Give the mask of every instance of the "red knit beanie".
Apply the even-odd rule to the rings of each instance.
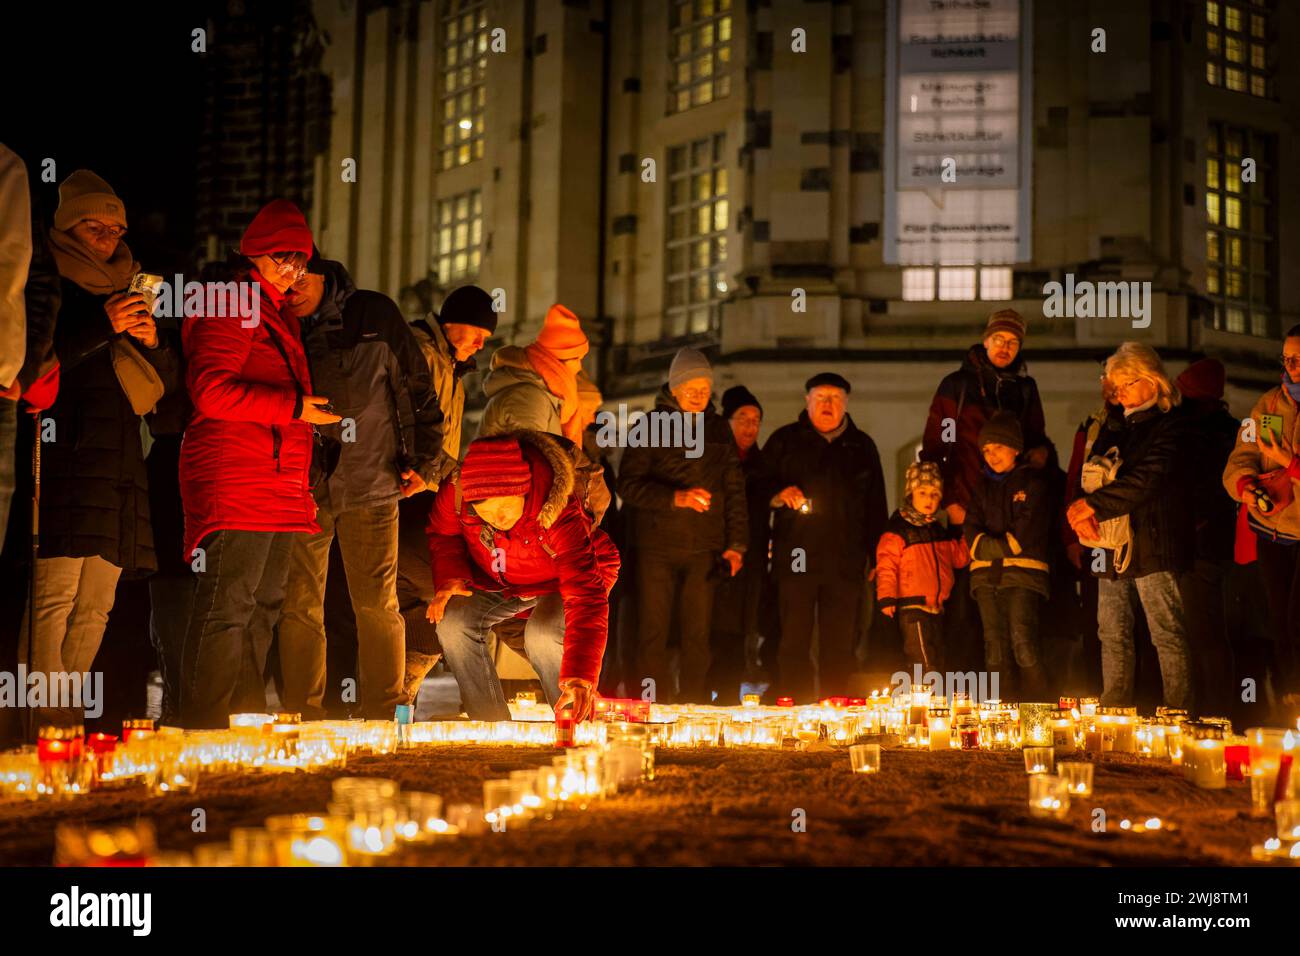
[[[1224,392],[1226,375],[1224,366],[1218,359],[1206,358],[1193,363],[1178,376],[1175,384],[1184,397],[1192,400],[1205,399],[1222,399]]]
[[[509,436],[478,439],[471,443],[460,471],[460,481],[463,500],[470,501],[503,496],[524,496],[530,490],[532,481],[530,466],[525,462],[519,440]]]
[[[313,237],[303,214],[295,204],[287,200],[279,199],[266,204],[255,216],[247,228],[240,242],[239,253],[246,257],[287,252],[299,252],[308,257],[313,253]]]

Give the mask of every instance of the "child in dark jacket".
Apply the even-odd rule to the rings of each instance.
[[[925,671],[943,672],[944,650],[943,627],[943,606],[952,590],[955,570],[966,566],[970,558],[964,543],[937,520],[943,495],[943,485],[939,464],[932,462],[915,462],[907,468],[904,503],[890,518],[878,543],[875,575],[877,599],[886,615],[894,618],[903,634],[903,651],[908,665],[919,663]]]
[[[991,417],[980,432],[980,449],[985,464],[970,503],[963,531],[971,558],[971,590],[980,610],[984,633],[986,670],[997,673],[1009,666],[1012,653],[1019,670],[1019,695],[1022,700],[1042,700],[1048,687],[1040,655],[1038,631],[1039,601],[1049,596],[1049,540],[1052,528],[1048,489],[1040,470],[1019,461],[1024,444],[1020,425],[1013,414],[999,411]]]

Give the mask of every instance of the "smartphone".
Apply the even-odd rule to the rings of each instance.
[[[1260,428],[1265,431],[1270,432],[1272,441],[1275,443],[1280,440],[1283,426],[1283,421],[1282,416],[1276,414],[1266,413],[1260,414]]]

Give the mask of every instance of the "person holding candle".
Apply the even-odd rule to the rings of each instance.
[[[140,268],[125,240],[127,218],[124,204],[107,182],[89,170],[77,170],[62,182],[49,243],[61,281],[61,303],[54,327],[54,351],[60,367],[58,396],[45,412],[41,462],[40,549],[33,575],[31,606],[22,625],[19,654],[31,674],[86,673],[95,661],[114,604],[119,577],[125,572],[150,572],[156,569],[146,466],[140,436],[141,412],[119,373],[119,363],[131,358],[132,369],[150,379],[148,393],[155,400],[180,386],[180,365],[174,342],[159,330],[143,294],[127,290]],[[67,701],[47,713],[30,715],[37,722],[66,725],[81,722],[79,702]]]
[[[220,310],[188,318],[182,327],[188,386],[195,411],[183,438],[179,472],[185,516],[185,556],[196,570],[196,590],[182,657],[181,721],[190,728],[224,728],[231,712],[264,710],[264,668],[282,603],[294,533],[319,533],[310,481],[314,445],[313,426],[341,420],[328,407],[329,397],[312,394],[311,377],[298,323],[284,301],[287,291],[304,273],[313,249],[312,236],[302,212],[288,200],[274,200],[258,211],[240,241],[241,270]],[[241,308],[238,290],[252,284],[255,308]]]
[[[873,439],[856,425],[847,410],[851,384],[836,372],[821,372],[805,382],[805,407],[797,421],[778,428],[763,447],[769,474],[768,501],[773,510],[772,569],[776,582],[780,621],[780,646],[774,692],[800,703],[848,693],[851,674],[856,669],[855,646],[869,566],[888,518],[885,480],[879,452]],[[814,625],[819,639],[815,665],[811,648]]]
[[[1093,445],[1093,452],[1119,460],[1112,479],[1074,501],[1067,510],[1067,520],[1082,540],[1099,541],[1102,521],[1128,516],[1131,534],[1127,558],[1117,567],[1117,550],[1101,552],[1106,568],[1099,581],[1099,638],[1102,646],[1103,706],[1132,705],[1135,661],[1133,601],[1141,603],[1159,660],[1165,706],[1187,709],[1192,695],[1184,606],[1177,575],[1190,569],[1195,554],[1194,527],[1186,472],[1193,465],[1182,457],[1192,447],[1178,389],[1168,377],[1157,352],[1142,343],[1126,342],[1107,360],[1105,372],[1124,411],[1123,421]]]
[[[1280,715],[1289,723],[1300,706],[1300,504],[1295,500],[1300,478],[1300,390],[1300,324],[1288,330],[1281,351],[1281,384],[1265,392],[1255,404],[1248,421],[1244,421],[1222,477],[1225,490],[1242,505],[1239,510],[1236,557],[1239,563],[1248,563],[1257,557],[1269,612],[1274,654],[1274,692],[1286,712]]]
[[[963,531],[971,558],[971,591],[979,608],[984,631],[985,667],[991,672],[1001,672],[1014,659],[1019,671],[1021,698],[1030,700],[1043,699],[1047,690],[1045,669],[1041,660],[1038,626],[1040,601],[1049,596],[1048,548],[1052,525],[1049,490],[1042,470],[1020,459],[1025,445],[1020,423],[1013,413],[1001,410],[990,417],[981,429],[979,440],[985,466],[972,492]]]
[[[877,545],[874,575],[877,601],[885,615],[894,619],[903,635],[903,652],[908,665],[919,663],[924,671],[944,672],[943,610],[954,584],[956,570],[969,564],[969,553],[959,534],[938,522],[944,483],[937,463],[916,461],[907,467],[903,505],[891,516]]]
[[[574,490],[574,464],[556,437],[527,430],[475,440],[469,447],[457,479],[445,482],[435,497],[428,529],[435,597],[426,614],[437,630],[447,661],[459,685],[466,713],[475,720],[509,720],[509,709],[488,648],[488,634],[494,625],[528,611],[523,643],[530,662],[540,675],[547,700],[557,712],[580,722],[593,712],[595,688],[608,632],[608,593],[617,578],[620,557],[607,535],[595,527]]]

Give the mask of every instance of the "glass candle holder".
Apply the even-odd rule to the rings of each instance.
[[[971,713],[955,718],[955,730],[960,749],[965,750],[977,750],[980,746],[980,722],[977,716]]]
[[[975,708],[970,696],[969,692],[958,691],[954,691],[952,704],[951,706],[952,716],[954,720],[961,716],[975,713]]]
[[[145,718],[123,720],[121,739],[124,744],[135,738],[141,738],[152,736],[156,731],[154,720]]]
[[[37,793],[49,796],[66,796],[82,792],[89,787],[89,768],[83,763],[83,746],[84,730],[80,725],[70,726],[47,725],[38,730],[37,754],[40,776],[36,787]]]
[[[345,841],[346,830],[352,816],[348,809],[347,815],[291,814],[268,817],[265,822],[266,831],[272,842],[276,865],[284,867],[340,867],[346,865]],[[232,851],[237,844],[232,830]]]
[[[390,779],[367,777],[341,777],[334,780],[331,785],[333,799],[341,804],[349,806],[378,802],[392,802],[397,798],[399,787],[396,781]]]
[[[1204,789],[1221,789],[1226,786],[1223,729],[1220,725],[1200,721],[1184,723],[1184,736],[1191,735],[1184,743],[1182,765],[1185,779]]]
[[[1053,743],[1053,735],[1051,721],[1056,708],[1053,704],[1043,703],[1020,703],[1019,711],[1020,744],[1022,748],[1050,747]]]
[[[1275,807],[1275,813],[1277,825],[1277,836],[1285,845],[1293,846],[1300,842],[1300,800],[1296,799],[1278,800]]]
[[[1016,749],[1013,729],[1014,725],[1009,714],[1002,712],[991,712],[981,720],[980,731],[980,744],[982,749],[996,751],[1004,751]]]
[[[1102,726],[1108,729],[1112,740],[1110,749],[1117,753],[1136,753],[1137,711],[1135,707],[1105,707],[1100,709],[1099,716],[1103,718]]]
[[[1036,817],[1054,819],[1062,819],[1067,815],[1070,805],[1070,796],[1063,778],[1048,774],[1037,774],[1029,778],[1029,796],[1028,801],[1031,814]]]
[[[111,866],[145,866],[150,864],[157,853],[155,830],[152,823],[145,819],[134,823],[106,827],[67,823],[60,823],[55,830],[54,866],[92,867]]]
[[[1250,751],[1247,736],[1234,734],[1225,736],[1224,741],[1225,778],[1230,781],[1243,781],[1250,772]]]
[[[1183,753],[1183,723],[1164,724],[1165,745],[1167,754],[1172,764],[1181,766]]]
[[[927,685],[914,686],[911,692],[910,710],[907,721],[907,725],[918,725],[926,722],[933,694],[932,689]]]
[[[881,751],[880,744],[861,744],[851,746],[849,750],[851,765],[853,772],[866,774],[879,772]]]
[[[1093,792],[1093,780],[1094,766],[1091,762],[1081,761],[1064,761],[1057,764],[1057,775],[1065,782],[1068,793],[1072,796],[1090,796]]]
[[[1100,702],[1098,697],[1080,697],[1078,703],[1079,710],[1082,717],[1092,717],[1097,715]]]
[[[246,827],[235,827],[230,830],[230,843],[234,867],[276,867],[277,863],[274,838],[266,828]]]
[[[1076,749],[1076,723],[1072,711],[1068,709],[1058,709],[1053,714],[1051,721],[1052,743],[1055,753],[1059,756],[1073,754]]]
[[[929,742],[929,750],[934,751],[945,751],[950,749],[951,731],[951,717],[949,708],[930,708],[927,719],[927,727]]]
[[[1054,769],[1054,751],[1051,746],[1045,747],[1026,747],[1022,748],[1025,769],[1026,773],[1031,775],[1046,774],[1052,774]]]

